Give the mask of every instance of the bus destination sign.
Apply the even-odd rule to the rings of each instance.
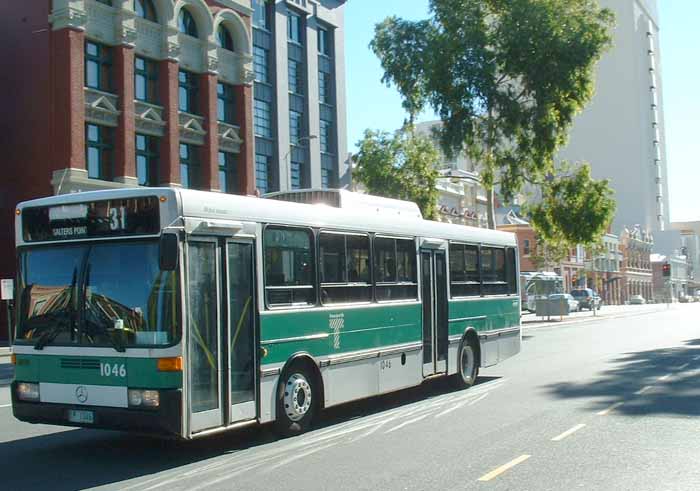
[[[156,196],[106,200],[73,204],[26,208],[22,212],[23,239],[29,242],[63,240],[157,234],[160,230],[159,215],[159,202]]]

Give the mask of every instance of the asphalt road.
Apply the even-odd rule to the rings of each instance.
[[[0,389],[0,489],[118,489],[122,490],[271,489],[295,490],[304,489],[384,489],[593,490],[700,490],[700,304],[675,305],[668,310],[629,317],[525,330],[523,353],[501,365],[483,371],[477,386],[465,391],[452,391],[443,381],[327,411],[315,432],[280,440],[267,428],[257,428],[188,443],[165,441],[117,433],[22,424],[12,419],[7,386]]]

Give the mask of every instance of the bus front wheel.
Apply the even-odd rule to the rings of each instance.
[[[276,426],[278,431],[285,436],[289,436],[305,432],[310,428],[318,406],[319,398],[319,391],[316,385],[316,377],[301,363],[293,363],[283,372],[278,385]]]
[[[465,337],[462,341],[458,352],[457,363],[457,373],[452,376],[451,379],[454,386],[459,389],[465,389],[471,387],[476,381],[479,369],[479,364],[477,354],[477,349],[473,342]]]

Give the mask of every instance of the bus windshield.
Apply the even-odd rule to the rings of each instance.
[[[46,344],[103,346],[114,347],[120,351],[127,347],[172,345],[180,338],[178,290],[178,274],[173,271],[160,271],[158,242],[130,242],[120,241],[90,245],[66,245],[25,249],[19,253],[17,343],[34,344],[38,349]]]

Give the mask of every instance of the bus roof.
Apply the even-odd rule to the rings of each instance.
[[[164,196],[170,206],[177,201],[179,215],[188,218],[246,221],[326,228],[353,231],[366,231],[389,235],[414,236],[507,246],[516,246],[516,239],[513,233],[439,222],[413,217],[373,213],[365,207],[351,208],[337,208],[320,204],[307,204],[212,192],[173,188],[128,188],[126,189],[93,191],[41,198],[20,203],[18,209],[37,206],[46,206],[141,196]]]

